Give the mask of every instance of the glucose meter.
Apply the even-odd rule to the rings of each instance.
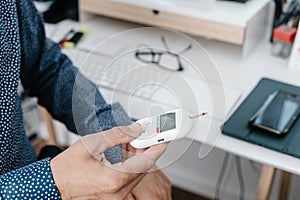
[[[204,112],[198,115],[191,116],[186,110],[182,109],[175,109],[177,110],[170,111],[162,114],[141,119],[136,122],[140,124],[142,128],[142,133],[139,137],[129,143],[136,148],[145,148],[157,144],[174,140],[182,138],[188,134],[192,130],[194,123],[194,119],[200,116],[207,114],[208,113]]]

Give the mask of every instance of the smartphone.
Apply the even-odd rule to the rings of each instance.
[[[251,118],[249,122],[252,126],[260,128],[271,132],[279,135],[287,133],[290,129],[298,117],[300,112],[300,96],[292,93],[280,90],[276,90],[268,96],[266,100],[258,110]]]

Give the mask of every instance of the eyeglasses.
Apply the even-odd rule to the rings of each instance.
[[[177,53],[170,51],[166,41],[164,37],[162,36],[161,38],[162,42],[165,47],[166,50],[156,51],[152,48],[151,47],[139,48],[135,53],[135,57],[139,60],[145,63],[155,64],[156,65],[164,69],[172,71],[182,71],[185,69],[184,68],[181,61],[181,57],[180,55],[186,52],[192,48],[192,45],[188,45],[186,48],[181,51]]]

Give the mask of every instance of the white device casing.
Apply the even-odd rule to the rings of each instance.
[[[192,130],[194,121],[192,118],[191,120],[189,114],[186,110],[182,109],[177,109],[163,114],[141,119],[136,122],[137,123],[141,124],[143,133],[137,138],[131,142],[130,143],[133,147],[138,148],[144,148],[161,143],[170,141],[182,138],[184,137]],[[158,126],[160,130],[160,126],[157,125],[157,120],[159,116],[159,119],[161,115],[167,114],[170,113],[175,113],[176,127],[173,129],[162,132],[158,131],[157,128]]]

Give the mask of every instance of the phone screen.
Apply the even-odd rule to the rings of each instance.
[[[294,94],[282,91],[275,91],[270,95],[251,120],[251,124],[279,134],[286,133],[292,125],[298,116],[299,115],[300,97]]]

